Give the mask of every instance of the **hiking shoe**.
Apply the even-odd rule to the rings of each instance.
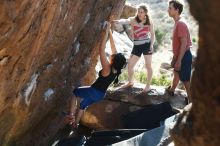
[[[170,90],[171,86],[167,87],[165,90],[170,96],[174,96],[174,91],[172,91]]]

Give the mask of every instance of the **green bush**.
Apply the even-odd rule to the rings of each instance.
[[[159,76],[161,77],[156,77],[154,76],[152,80],[152,84],[151,82],[152,85],[163,86],[169,86],[171,84],[171,80],[167,79],[168,78],[164,75]]]
[[[197,42],[195,37],[194,39],[193,37],[192,42],[195,43]]]
[[[169,86],[171,84],[171,80],[170,80],[165,76],[167,75],[162,75],[160,76],[153,76],[151,84],[153,85],[160,86]],[[135,80],[141,83],[146,84],[147,80],[147,75],[145,71],[137,71],[139,72],[135,72],[134,77]],[[126,72],[124,72],[120,75],[119,80],[122,81],[128,81],[128,73]]]
[[[136,72],[134,75],[135,80],[136,80],[142,83],[146,83],[147,81],[147,77],[145,76],[147,76],[146,72],[142,71],[138,71],[140,72]]]
[[[156,42],[154,44],[155,52],[157,50],[162,43],[165,35],[165,33],[158,28],[155,30],[155,36]]]
[[[119,81],[128,81],[128,75],[127,71],[123,71],[120,75],[119,77]]]
[[[157,43],[160,44],[162,43],[163,39],[164,35],[165,37],[164,31],[163,33],[160,29],[156,29],[155,31],[155,35]]]

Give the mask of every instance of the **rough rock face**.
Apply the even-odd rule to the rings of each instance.
[[[97,0],[59,0],[55,1],[49,0],[46,1],[42,0],[18,0],[16,1],[0,1],[0,97],[0,145],[15,145],[19,146],[42,145],[47,145],[55,139],[59,129],[63,128],[61,112],[66,106],[73,86],[79,84],[80,80],[86,73],[91,65],[97,57],[97,49],[99,44],[100,34],[102,27],[102,21],[107,19],[112,15],[119,17],[125,2],[124,0],[107,0],[103,1]]]
[[[98,61],[96,57],[95,56],[90,58],[93,58],[92,63],[90,66],[89,70],[83,78],[82,82],[80,83],[83,85],[91,85],[91,83],[93,83],[96,78],[96,73],[97,75],[95,68]],[[123,10],[120,17],[121,18],[127,19],[128,18],[135,15],[137,10],[135,9],[137,8],[128,5],[124,5]],[[114,19],[119,19],[118,15],[114,15]]]
[[[129,5],[125,5],[123,9],[123,11],[121,15],[121,18],[127,19],[128,17],[135,16],[135,15],[137,11],[137,9],[136,8]]]
[[[101,101],[90,106],[86,111],[81,120],[81,124],[85,125],[90,128],[98,130],[115,129],[120,129],[124,128],[122,122],[122,116],[134,111],[138,110],[144,107],[145,106],[149,105],[162,103],[166,101],[169,101],[172,107],[182,109],[185,105],[184,96],[182,95],[184,91],[180,90],[176,91],[175,96],[171,97],[166,93],[165,92],[164,88],[158,87],[154,87],[154,91],[150,93],[141,93],[141,89],[139,85],[131,89],[111,90],[107,92],[105,99]]]
[[[175,145],[180,146],[215,146],[219,145],[220,141],[220,90],[219,86],[220,82],[219,73],[220,75],[220,59],[219,55],[220,53],[219,44],[220,46],[219,39],[220,29],[218,29],[220,25],[220,17],[215,16],[220,13],[220,9],[215,6],[220,6],[220,1],[217,0],[211,1],[202,0],[198,2],[197,0],[188,0],[191,10],[192,14],[197,20],[199,24],[199,44],[198,55],[192,80],[192,88],[191,86],[193,104],[190,112],[186,113],[182,120],[175,128],[173,132],[173,136],[175,140]],[[206,9],[206,11],[203,10]]]

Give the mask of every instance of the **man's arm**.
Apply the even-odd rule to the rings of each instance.
[[[177,72],[178,71],[181,69],[181,62],[186,51],[187,41],[187,40],[186,36],[182,37],[180,39],[181,46],[180,44],[180,51],[176,62],[174,68]]]
[[[108,34],[110,29],[110,25],[108,22],[107,25],[105,29],[107,29],[102,32],[102,37],[103,39],[101,40],[101,44],[99,48],[100,61],[102,66],[102,75],[105,76],[109,74],[110,70],[110,64],[107,58],[105,51],[106,43],[108,36]]]

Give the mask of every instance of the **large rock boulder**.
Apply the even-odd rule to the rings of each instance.
[[[137,9],[134,7],[129,5],[125,5],[122,12],[121,17],[122,18],[126,19],[130,17],[135,16],[137,12]]]
[[[112,15],[117,17],[121,14],[125,1],[111,0],[100,1],[94,0],[59,0],[55,1],[49,0],[46,1],[42,0],[18,0],[16,1],[0,1],[0,98],[0,145],[26,146],[35,145],[48,146],[54,140],[58,133],[59,129],[63,128],[61,112],[66,106],[73,86],[79,83],[85,75],[92,64],[96,64],[97,53],[103,21],[108,19]]]
[[[183,109],[185,105],[184,96],[185,98],[185,92],[181,90],[177,90],[174,97],[169,96],[165,91],[166,90],[162,87],[152,87],[156,90],[151,90],[154,92],[148,93],[141,93],[141,89],[139,84],[138,86],[129,89],[111,90],[108,91],[105,98],[101,101],[90,106],[86,111],[82,118],[81,123],[82,124],[93,129],[99,130],[114,129],[120,129],[125,128],[122,122],[122,120],[123,116],[129,113],[143,108],[149,105],[153,105],[169,101],[171,105],[174,109]]]

